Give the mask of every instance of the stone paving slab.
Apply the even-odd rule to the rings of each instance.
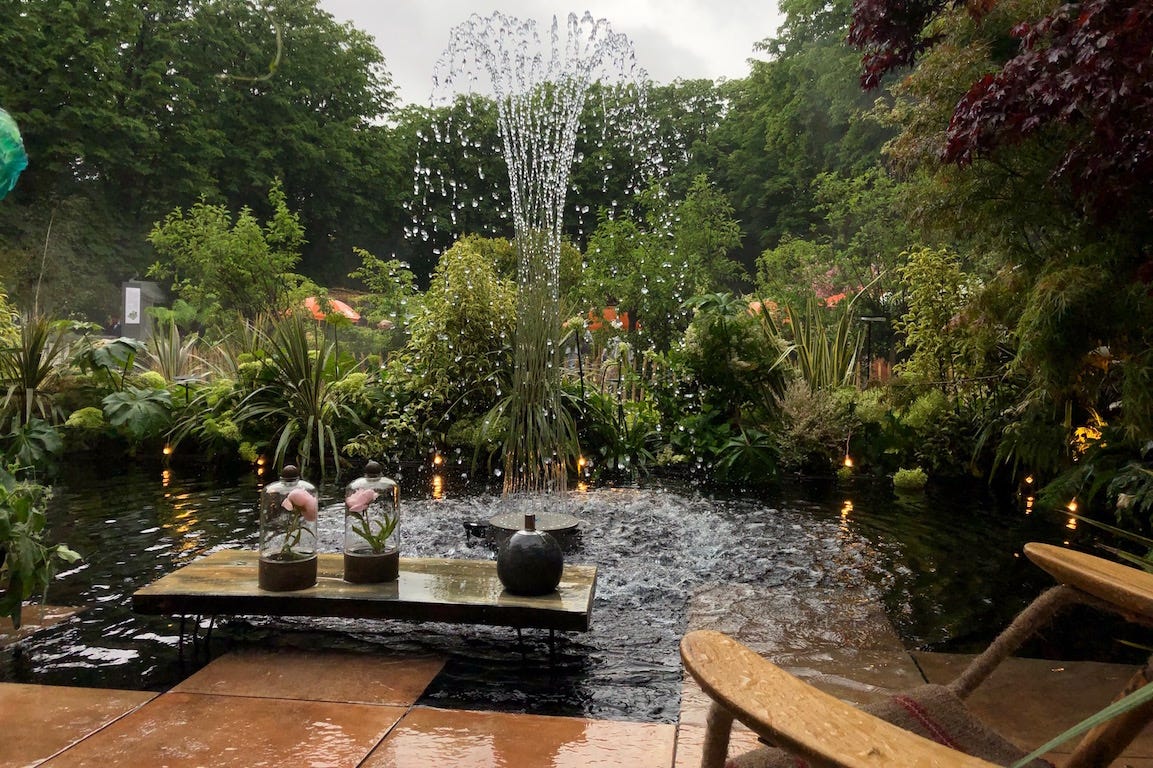
[[[0,683],[0,721],[3,725],[0,740],[0,766],[24,766],[35,765],[74,744],[154,698],[156,694],[147,692],[9,683]]]
[[[673,762],[675,725],[591,720],[577,718],[435,709],[416,706],[397,726],[363,764],[362,768],[427,768],[431,766],[451,766],[455,768],[586,768],[668,768]]]
[[[442,657],[392,657],[364,654],[328,652],[323,653],[287,650],[268,651],[247,650],[230,653],[217,659],[175,687],[174,692],[274,698],[289,698],[323,701],[412,706],[446,663]]]
[[[402,707],[179,693],[172,692],[161,695],[145,706],[120,719],[43,764],[47,768],[67,768],[73,766],[115,766],[119,768],[203,768],[254,768],[258,766],[357,766],[407,711]]]
[[[702,725],[683,725],[678,727],[676,753],[673,768],[700,768],[706,728]],[[730,739],[729,756],[735,756],[762,746],[755,734],[739,723],[735,723]]]

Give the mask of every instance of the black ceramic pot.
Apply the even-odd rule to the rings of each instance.
[[[525,596],[545,595],[555,590],[560,581],[563,569],[563,553],[557,541],[547,532],[535,530],[535,515],[531,513],[525,515],[525,528],[512,534],[502,543],[497,556],[497,576],[509,593]]]

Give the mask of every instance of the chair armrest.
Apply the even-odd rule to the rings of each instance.
[[[961,753],[890,724],[819,690],[789,674],[735,640],[719,632],[703,630],[688,633],[682,640],[680,648],[685,667],[708,695],[754,732],[786,750],[815,764],[853,768],[889,768],[896,765],[950,768],[991,768],[993,764]]]
[[[1153,621],[1153,574],[1139,569],[1067,548],[1034,542],[1025,545],[1024,552],[1033,563],[1050,574],[1056,580],[1113,605],[1120,611],[1141,619],[1145,622]]]

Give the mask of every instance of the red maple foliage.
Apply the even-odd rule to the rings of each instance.
[[[869,89],[879,86],[884,76],[895,69],[913,64],[917,56],[932,46],[940,37],[923,37],[924,27],[950,4],[947,0],[853,0],[848,43],[862,51],[862,71],[860,79],[862,87]]]
[[[942,159],[964,165],[1002,145],[1016,143],[1053,124],[1087,127],[1070,142],[1052,175],[1066,180],[1077,197],[1085,201],[1098,217],[1107,217],[1118,210],[1141,187],[1147,188],[1153,172],[1153,3],[1148,0],[1091,0],[1063,6],[1034,25],[1021,24],[1011,32],[1021,40],[1021,51],[998,71],[976,82],[958,104],[948,129]]]
[[[978,80],[956,106],[941,154],[943,161],[964,165],[1001,147],[1016,144],[1051,126],[1062,125],[1077,129],[1052,173],[1052,179],[1063,179],[1095,218],[1106,219],[1118,214],[1135,196],[1149,196],[1153,165],[1153,2],[1149,0],[1084,0],[1065,4],[1035,24],[1020,24],[1010,32],[1021,41],[1019,51],[998,70]],[[922,37],[923,26],[946,7],[948,0],[854,0],[851,41],[863,50],[862,85],[872,87],[892,68],[909,64],[935,41]],[[980,12],[970,0],[970,12]]]

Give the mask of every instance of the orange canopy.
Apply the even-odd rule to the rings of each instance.
[[[598,331],[602,329],[605,323],[611,324],[620,322],[620,327],[627,331],[633,329],[627,312],[618,312],[615,306],[609,305],[602,310],[590,309],[588,313],[588,320],[587,327],[593,331]]]
[[[331,311],[342,315],[355,323],[359,321],[362,315],[346,303],[338,299],[328,299],[327,303],[331,307]],[[326,318],[326,313],[323,308],[319,299],[315,296],[309,296],[304,301],[305,308],[309,310],[313,317],[318,320],[322,320]]]

